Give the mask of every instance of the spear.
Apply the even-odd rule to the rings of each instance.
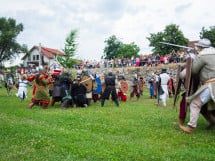
[[[163,42],[159,42],[159,43],[167,45],[179,47],[187,49],[194,49],[192,47],[182,46],[184,45],[179,45],[171,43]]]

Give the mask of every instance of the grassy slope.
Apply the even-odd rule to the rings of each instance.
[[[172,99],[168,100],[168,108],[157,107],[153,104],[157,101],[148,97],[148,91],[146,91],[139,102],[131,101],[121,103],[119,108],[115,107],[114,103],[110,101],[105,101],[105,107],[101,108],[99,103],[94,103],[88,108],[71,108],[67,110],[63,110],[59,109],[59,103],[47,110],[43,110],[37,107],[30,110],[25,108],[30,100],[29,98],[22,103],[15,96],[7,97],[4,93],[4,89],[0,88],[0,160],[39,160],[37,161],[49,160],[53,161],[72,160],[157,160],[213,160],[215,149],[215,138],[214,131],[209,131],[205,130],[207,123],[201,115],[198,126],[195,134],[191,135],[185,134],[170,122],[177,120],[178,112],[172,108]]]

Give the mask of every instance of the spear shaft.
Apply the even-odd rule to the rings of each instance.
[[[174,44],[165,42],[159,42],[159,43],[172,46],[179,47],[187,49],[194,49],[191,47],[189,47],[181,45]]]

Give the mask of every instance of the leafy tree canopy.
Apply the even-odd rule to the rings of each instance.
[[[181,30],[179,30],[179,26],[178,26],[174,24],[169,24],[171,25],[166,26],[163,32],[159,32],[155,34],[153,33],[150,34],[150,37],[147,37],[150,43],[149,46],[153,47],[152,51],[153,51],[154,54],[160,53],[158,54],[163,55],[171,53],[173,50],[177,51],[181,48],[177,47],[168,45],[166,45],[159,42],[165,42],[173,44],[187,46],[189,41],[187,38],[185,38]]]
[[[22,32],[24,28],[22,23],[17,24],[15,19],[11,18],[9,18],[1,17],[0,20],[0,62],[8,61],[21,53],[27,53],[27,46],[25,45],[20,45],[16,40],[18,35]]]
[[[140,48],[133,42],[129,44],[122,44],[119,49],[119,53],[118,53],[117,57],[121,58],[123,57],[127,58],[131,58],[132,56],[137,57],[140,50]]]
[[[106,45],[104,49],[104,54],[103,58],[108,59],[116,58],[118,56],[120,47],[122,43],[115,35],[110,36],[107,40],[105,40]]]
[[[201,38],[206,38],[210,40],[212,44],[213,47],[215,47],[215,26],[211,26],[211,27],[208,28],[210,29],[205,29],[207,28],[203,27],[200,33],[200,38],[203,39]]]
[[[119,58],[126,57],[124,58],[129,58],[133,56],[137,56],[139,51],[140,51],[140,48],[133,42],[129,44],[125,44],[118,39],[115,35],[111,35],[107,40],[105,40],[106,45],[104,49],[104,53],[103,58],[108,59]]]

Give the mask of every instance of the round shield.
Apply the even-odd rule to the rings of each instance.
[[[84,75],[82,78],[80,83],[84,85],[86,87],[86,91],[87,93],[92,91],[93,89],[93,82],[92,78],[88,75]]]
[[[128,83],[126,81],[122,80],[120,82],[120,88],[123,93],[126,93],[129,89]]]

